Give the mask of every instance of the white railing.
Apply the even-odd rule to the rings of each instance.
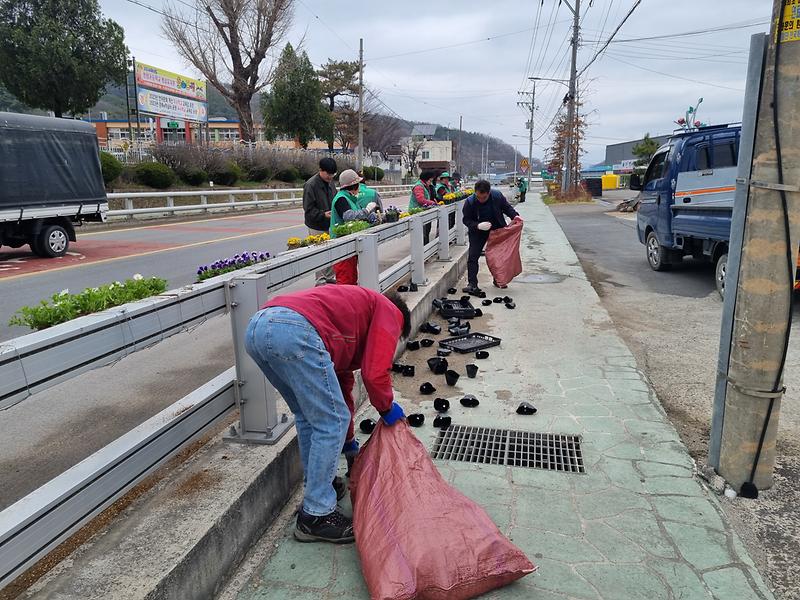
[[[137,215],[156,214],[173,215],[179,212],[210,212],[260,207],[277,207],[298,205],[302,203],[303,188],[292,188],[272,189],[239,189],[161,192],[137,192],[111,193],[107,195],[109,200],[123,200],[125,209],[108,210],[107,216],[112,219],[122,217],[131,219]],[[373,187],[384,197],[408,195],[412,185],[386,185]],[[162,200],[164,205],[141,207],[136,207],[137,200]],[[184,204],[180,201],[186,198],[198,198],[199,202]],[[174,202],[179,198],[179,203]]]
[[[240,343],[250,317],[270,294],[339,261],[357,255],[359,260],[359,285],[385,292],[408,275],[414,284],[426,284],[425,263],[427,259],[450,260],[450,244],[466,244],[460,203],[426,211],[395,223],[389,223],[318,246],[289,251],[261,264],[168,292],[158,296],[74,320],[0,344],[0,410],[21,402],[32,394],[93,368],[101,367],[212,317],[228,312],[231,316],[236,365],[20,500],[0,513],[0,590],[170,458],[238,408],[239,420],[230,438],[253,443],[274,443],[293,425],[289,415],[278,415],[275,394]],[[381,272],[378,253],[382,244],[410,235],[410,254]],[[423,236],[424,225],[437,221],[439,234],[425,246]],[[456,227],[449,229],[448,217],[455,211]]]

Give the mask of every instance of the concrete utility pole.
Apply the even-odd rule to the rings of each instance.
[[[759,490],[773,485],[776,441],[783,388],[782,380],[791,318],[794,276],[800,237],[800,127],[800,107],[797,102],[800,88],[797,66],[800,62],[800,37],[796,34],[800,21],[800,9],[790,0],[774,0],[772,28],[769,36],[760,95],[758,99],[761,61],[758,54],[764,42],[763,36],[753,36],[741,145],[729,260],[726,279],[719,366],[709,453],[710,465],[736,489],[751,480]],[[786,234],[787,222],[791,224],[789,240]],[[753,120],[757,109],[757,118],[753,134]],[[747,160],[752,148],[752,164]]]
[[[357,167],[360,171],[363,167],[363,122],[364,100],[364,91],[363,76],[364,72],[363,49],[363,38],[361,38],[359,45],[359,100],[358,123],[358,142]]]
[[[573,183],[573,153],[572,149],[575,124],[577,77],[577,57],[580,32],[580,0],[574,0],[574,7],[570,5],[568,0],[563,0],[573,13],[574,18],[573,25],[572,48],[571,67],[569,85],[568,107],[567,122],[567,136],[564,161],[565,169],[564,179],[562,181],[562,194],[572,189]]]
[[[527,180],[528,188],[530,188],[531,176],[531,170],[533,139],[533,129],[535,105],[536,81],[534,80],[532,92],[517,92],[521,95],[531,95],[531,102],[521,101],[517,103],[520,106],[530,108],[530,117],[527,125],[529,132],[529,145],[528,158],[529,166],[527,174]],[[515,171],[516,169],[516,157],[515,159]],[[533,79],[539,79],[537,78],[530,78]]]
[[[459,130],[458,141],[457,156],[458,160],[456,162],[456,169],[460,174],[461,170],[462,159],[461,151],[462,147],[461,146],[462,135],[463,123],[463,116],[459,116]]]

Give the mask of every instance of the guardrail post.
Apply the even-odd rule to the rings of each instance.
[[[277,415],[277,393],[258,366],[247,353],[244,346],[244,340],[247,327],[251,318],[267,300],[266,283],[267,275],[249,274],[227,282],[225,290],[227,304],[231,319],[237,383],[235,391],[236,404],[239,409],[239,427],[233,426],[226,440],[244,443],[267,444],[275,444],[294,424],[293,416],[285,413]]]
[[[410,220],[411,275],[411,282],[418,285],[423,285],[427,284],[427,280],[425,276],[424,233],[424,226],[421,218],[417,216],[412,216]]]
[[[438,242],[438,261],[450,261],[449,232],[449,214],[445,206],[441,206],[437,208],[438,216],[438,224],[437,228]]]
[[[131,198],[125,198],[124,200],[125,210],[129,211],[133,210],[134,206],[133,205],[133,199]],[[128,214],[130,215],[126,215],[126,219],[130,220],[134,219],[134,215],[132,214]]]
[[[457,202],[455,211],[456,215],[455,225],[456,233],[456,246],[465,246],[467,243],[466,228],[463,222],[463,212],[464,201],[462,200]]]
[[[205,194],[200,196],[201,201],[201,205],[205,206],[204,207],[204,212],[208,213],[207,203],[208,205],[208,198]]]
[[[358,282],[360,286],[380,291],[380,274],[378,250],[378,244],[379,236],[376,234],[365,234],[357,236],[356,245],[358,253],[358,267],[359,275]]]
[[[235,203],[235,195],[231,193],[231,194],[228,195],[229,201],[232,205],[236,204]],[[232,210],[234,210],[237,208],[234,206],[231,206]]]
[[[167,196],[166,200],[167,204],[168,209],[174,209],[174,198],[171,196]],[[175,210],[172,210],[168,211],[173,215],[175,214]]]

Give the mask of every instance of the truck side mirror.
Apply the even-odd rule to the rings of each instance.
[[[630,190],[635,191],[642,191],[642,184],[641,179],[639,174],[632,174],[630,178],[630,182],[629,186]]]

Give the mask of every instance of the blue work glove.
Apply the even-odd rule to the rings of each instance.
[[[381,416],[383,420],[386,425],[391,426],[401,419],[405,418],[405,414],[401,406],[397,403],[393,402],[390,410],[382,412]]]
[[[342,452],[346,457],[355,457],[358,453],[360,448],[358,442],[355,438],[351,440],[346,442],[343,447]]]

